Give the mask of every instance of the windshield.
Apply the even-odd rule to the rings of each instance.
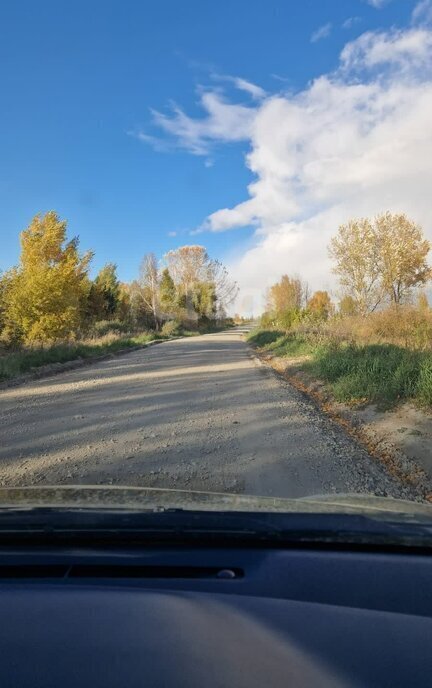
[[[432,494],[432,301],[430,180],[432,169],[432,3],[427,0],[314,0],[294,3],[277,0],[202,1],[44,2],[3,3],[0,13],[1,51],[0,304],[0,505],[62,503],[92,506],[128,504],[178,509],[298,511],[351,513],[368,508],[427,514]],[[45,491],[48,485],[70,489],[58,502]],[[8,492],[8,488],[37,488],[44,490]],[[132,496],[122,488],[143,488]]]

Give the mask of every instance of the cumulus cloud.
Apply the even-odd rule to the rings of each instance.
[[[321,26],[315,31],[312,34],[310,40],[313,44],[314,43],[325,38],[329,37],[332,28],[332,24],[329,22]]]
[[[196,119],[174,112],[170,119],[160,120],[163,128],[193,152],[232,140],[247,140],[250,149],[244,161],[254,176],[243,201],[234,206],[217,209],[203,221],[200,231],[221,232],[247,226],[253,227],[253,243],[240,254],[230,253],[229,264],[241,288],[238,310],[258,312],[263,291],[284,273],[299,273],[309,281],[311,288],[336,288],[327,253],[327,245],[339,224],[354,216],[372,215],[385,210],[405,212],[422,225],[428,237],[432,240],[432,213],[430,207],[430,182],[432,171],[432,31],[423,25],[385,32],[366,33],[343,48],[339,66],[333,73],[321,75],[299,92],[268,95],[250,108],[222,99],[220,94],[204,94],[205,117]]]
[[[420,27],[407,30],[392,30],[388,32],[367,32],[363,34],[356,40],[346,45],[341,54],[341,62],[344,68],[350,70],[386,66],[392,66],[410,72],[416,67],[421,68],[427,67],[431,59],[432,43],[432,34],[430,30]]]

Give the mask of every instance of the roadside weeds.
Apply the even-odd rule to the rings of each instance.
[[[68,361],[51,363],[37,367],[29,372],[4,380],[0,382],[0,391],[9,388],[19,386],[33,380],[44,378],[59,374],[114,358],[158,344],[162,343],[169,340],[179,339],[182,337],[172,337],[163,339],[155,339],[145,343],[133,346],[129,346],[115,351],[85,358],[79,357]]]
[[[381,463],[392,477],[414,489],[422,499],[432,503],[432,414],[408,402],[399,405],[391,409],[381,410],[373,404],[347,404],[336,401],[326,384],[302,369],[302,365],[310,358],[306,355],[293,357],[279,357],[252,346],[253,358],[261,365],[268,365],[280,376],[299,391],[314,401],[318,408],[358,441],[372,457]]]

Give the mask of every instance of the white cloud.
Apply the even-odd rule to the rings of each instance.
[[[413,10],[412,15],[412,22],[415,24],[432,24],[432,0],[420,0]]]
[[[219,92],[206,90],[200,93],[199,102],[206,115],[200,119],[191,118],[174,102],[171,107],[171,113],[167,115],[156,110],[152,110],[154,124],[158,126],[165,133],[175,138],[178,147],[182,148],[196,155],[208,155],[211,142],[215,140],[222,142],[232,142],[246,140],[250,137],[250,128],[254,115],[254,108],[239,104],[228,103]],[[164,145],[164,140],[143,132],[138,132],[136,137],[158,148]]]
[[[177,236],[177,232],[175,231],[170,231],[166,234],[170,237],[175,237]]]
[[[250,225],[255,227],[251,245],[240,255],[231,255],[228,262],[242,290],[237,308],[257,312],[264,289],[285,273],[299,273],[310,282],[311,288],[336,288],[327,254],[328,242],[340,223],[354,216],[372,215],[385,210],[405,212],[422,224],[428,237],[432,240],[432,212],[430,204],[430,181],[432,173],[432,29],[417,27],[404,30],[364,34],[342,50],[340,67],[334,73],[322,75],[298,93],[270,95],[250,108],[226,101],[217,93],[203,105],[207,112],[205,118],[197,120],[176,114],[168,121],[162,121],[164,129],[192,150],[233,140],[247,140],[250,147],[246,162],[254,177],[242,202],[233,207],[216,210],[204,220],[201,231],[220,232]]]
[[[386,65],[392,65],[400,69],[412,71],[413,67],[422,68],[427,67],[431,59],[432,43],[432,33],[428,29],[419,27],[406,30],[392,30],[388,32],[366,32],[354,41],[346,45],[341,54],[341,62],[344,68],[349,70],[371,68]]]
[[[366,0],[367,3],[373,7],[377,9],[380,9],[389,2],[391,1],[389,0]]]
[[[267,95],[265,90],[261,87],[253,83],[242,78],[228,75],[213,74],[212,78],[219,81],[225,81],[230,82],[239,90],[243,91],[247,93],[254,99],[259,100],[263,98]]]
[[[355,25],[361,22],[361,18],[358,16],[351,16],[353,17],[348,17],[342,24],[342,28],[347,29],[351,28]]]
[[[322,39],[326,38],[330,35],[332,27],[332,25],[330,22],[321,26],[315,31],[312,34],[310,40],[313,44],[314,43]]]

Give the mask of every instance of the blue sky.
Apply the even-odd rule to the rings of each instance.
[[[42,0],[1,3],[0,16],[0,78],[2,101],[0,115],[0,212],[1,243],[0,266],[3,270],[18,260],[18,235],[35,213],[53,209],[69,221],[70,234],[79,234],[82,249],[92,248],[95,252],[94,268],[114,259],[122,280],[135,277],[141,255],[152,250],[160,257],[166,250],[185,243],[203,243],[213,255],[234,265],[259,244],[266,226],[258,219],[247,220],[233,231],[220,231],[205,220],[219,209],[232,209],[249,198],[248,184],[257,178],[257,169],[245,163],[245,153],[261,148],[252,134],[230,136],[227,121],[198,133],[194,128],[185,140],[183,124],[172,113],[172,102],[184,111],[188,130],[207,116],[201,100],[203,93],[213,94],[232,108],[241,105],[255,117],[276,94],[282,94],[285,101],[309,90],[312,80],[337,70],[343,46],[370,32],[382,36],[396,28],[403,32],[413,25],[412,11],[418,4],[409,0],[229,0],[207,1],[201,0],[89,1]],[[263,97],[238,87],[237,77],[257,85],[267,93]],[[189,232],[203,225],[207,230],[195,236]],[[278,216],[280,233],[285,220]],[[291,223],[293,217],[288,210],[286,220]]]

